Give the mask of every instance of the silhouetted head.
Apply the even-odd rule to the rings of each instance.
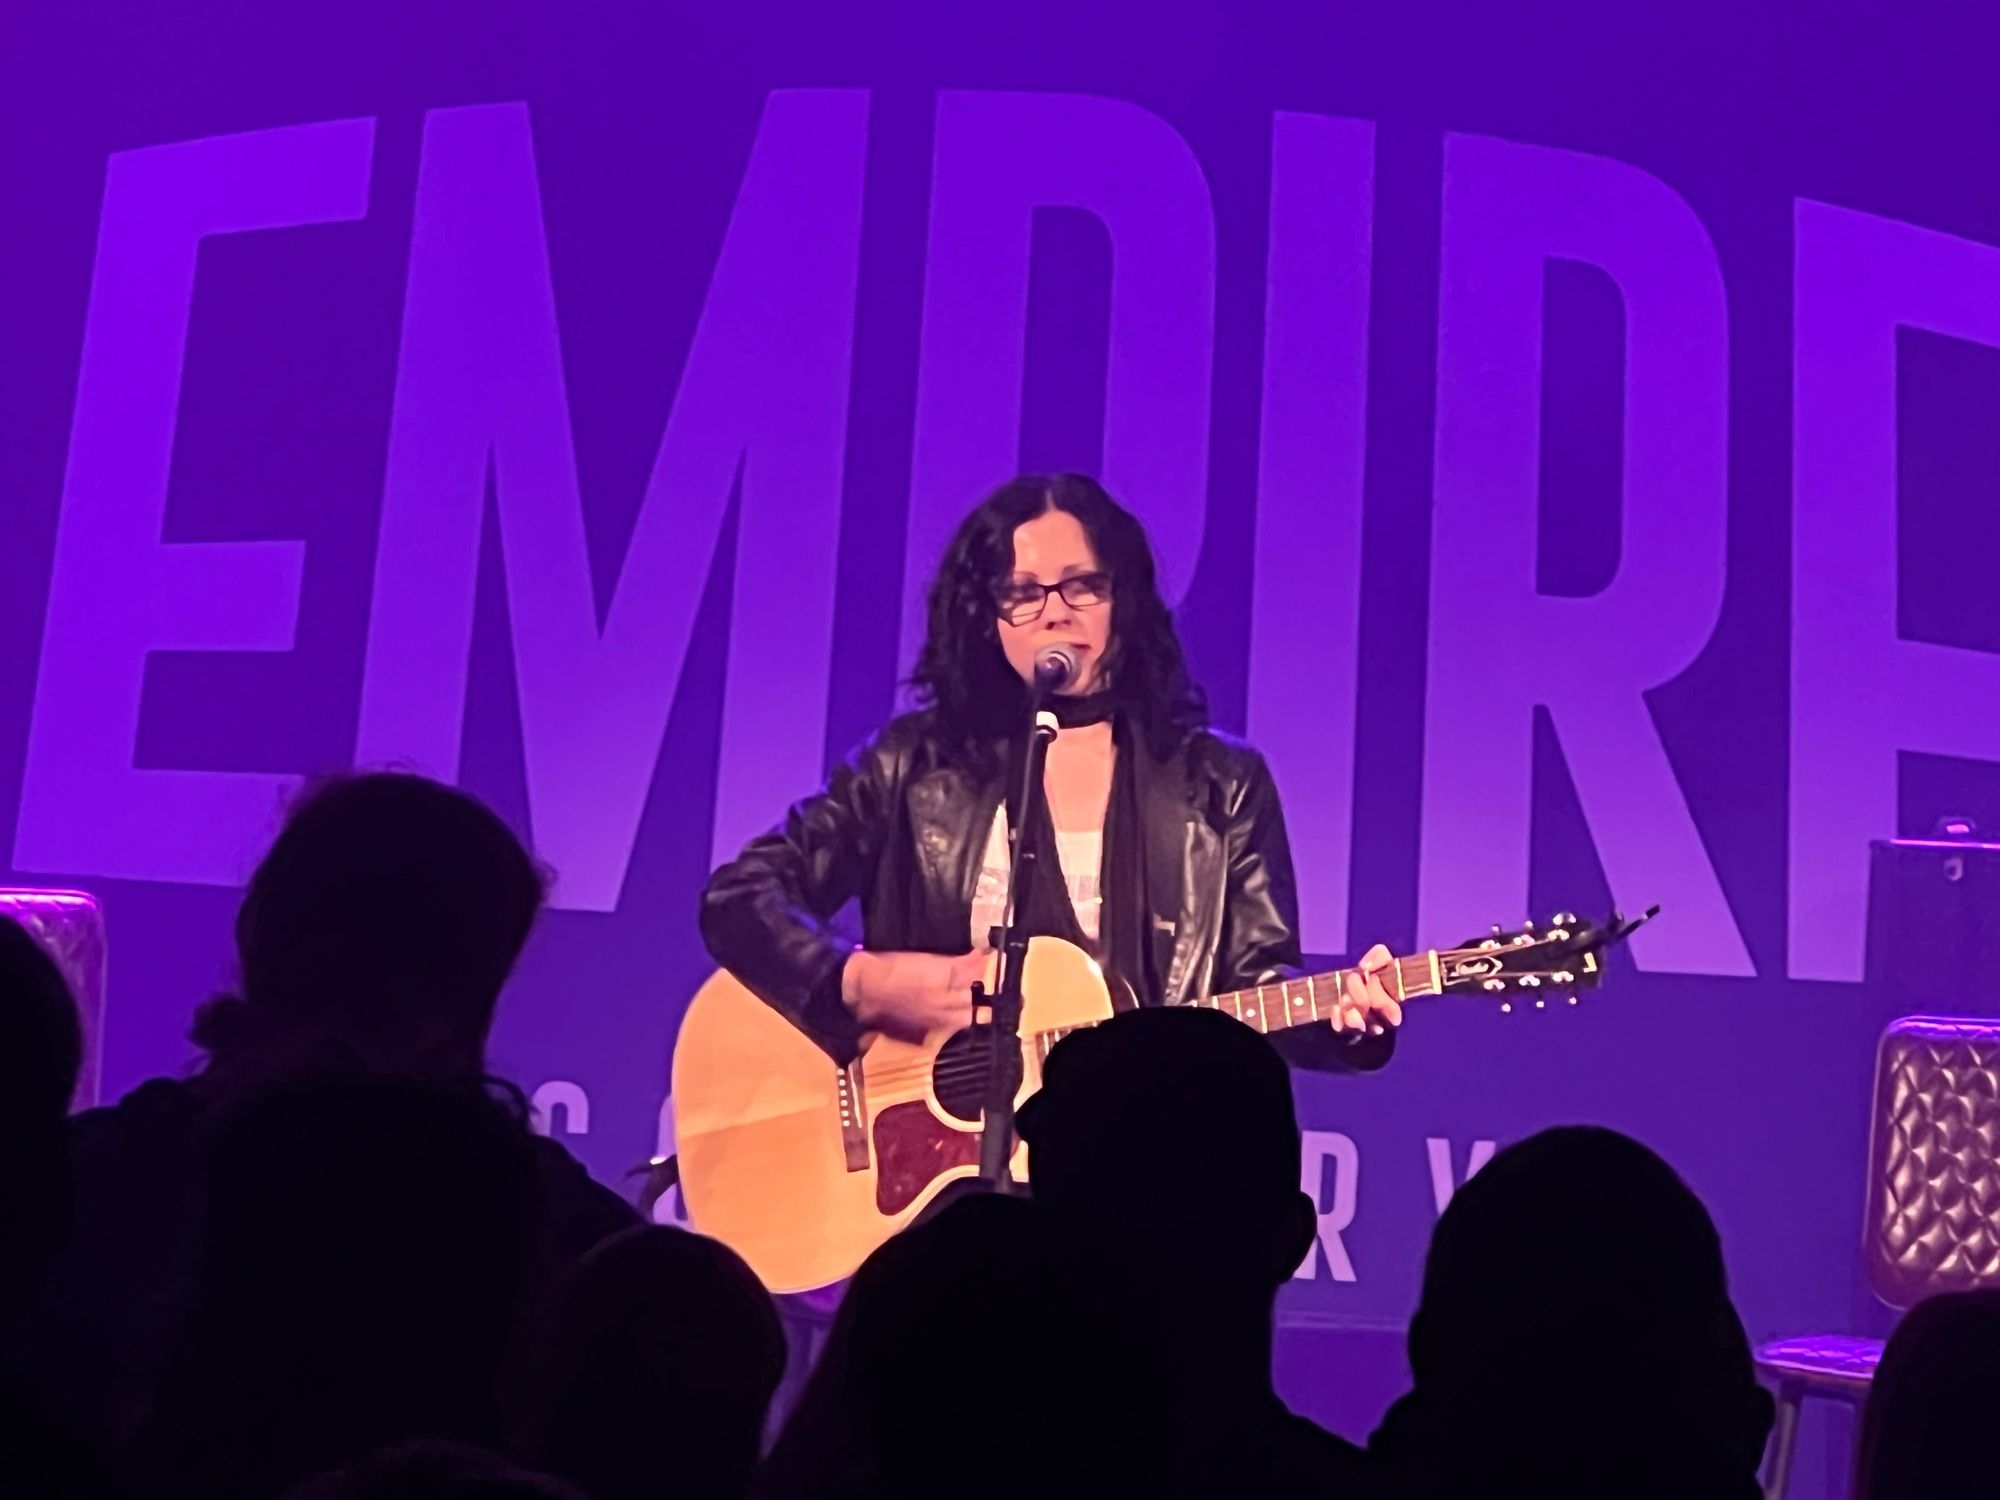
[[[392,1442],[427,1435],[484,1443],[498,1437],[497,1376],[522,1295],[534,1196],[531,1138],[500,1107],[474,1090],[383,1078],[319,1079],[266,1093],[224,1121],[210,1151],[206,1244],[183,1342],[165,1380],[147,1448],[166,1479],[211,1496],[264,1493]]]
[[[1855,1500],[1917,1500],[1921,1497],[1973,1495],[1990,1492],[1995,1474],[1990,1425],[2000,1406],[2000,1289],[1935,1296],[1909,1311],[1889,1341],[1869,1391],[1859,1447]]]
[[[587,1500],[584,1494],[552,1476],[530,1472],[486,1450],[444,1440],[422,1440],[388,1448],[341,1469],[309,1479],[286,1493],[285,1500]]]
[[[1756,1385],[1748,1345],[1730,1299],[1719,1236],[1703,1204],[1662,1158],[1629,1137],[1598,1127],[1551,1129],[1500,1152],[1452,1198],[1435,1231],[1408,1345],[1416,1388],[1391,1414],[1373,1446],[1412,1472],[1449,1478],[1457,1464],[1548,1495],[1754,1493],[1755,1471],[1770,1421],[1771,1401]]]
[[[1081,658],[1076,691],[1105,690],[1145,733],[1156,754],[1168,755],[1207,720],[1205,699],[1191,682],[1170,611],[1160,591],[1152,548],[1142,525],[1094,480],[1080,474],[1022,475],[998,487],[963,520],[939,563],[929,596],[927,637],[911,679],[920,701],[932,707],[945,743],[969,751],[1016,731],[1027,706],[1025,679],[1041,644],[1070,644]]]
[[[1189,1264],[1204,1267],[1205,1295],[1267,1309],[1310,1246],[1315,1227],[1314,1206],[1301,1191],[1301,1145],[1288,1069],[1258,1033],[1214,1011],[1171,1007],[1134,1010],[1059,1041],[1046,1062],[1042,1088],[1019,1112],[1035,1198],[1136,1266],[1167,1260],[1176,1275]]]
[[[1062,1494],[1150,1494],[1149,1466],[1159,1449],[1146,1399],[1155,1379],[1103,1290],[1122,1270],[1067,1234],[1055,1217],[1028,1198],[969,1195],[881,1246],[854,1276],[809,1385],[777,1447],[758,1492],[771,1500],[930,1497],[1009,1497],[1046,1492],[1050,1474],[1060,1475]]]
[[[557,1297],[531,1380],[535,1391],[525,1415],[525,1455],[537,1464],[576,1482],[596,1500],[635,1500],[667,1493],[693,1500],[743,1496],[754,1472],[770,1402],[784,1373],[787,1345],[771,1297],[740,1257],[716,1241],[669,1227],[641,1226],[618,1235],[595,1248],[572,1269]]]
[[[17,922],[0,915],[0,1184],[4,1184],[5,1208],[0,1214],[0,1327],[4,1327],[66,1232],[69,1210],[69,1176],[63,1125],[82,1065],[82,1035],[74,1000],[57,964]]]
[[[516,836],[490,809],[463,792],[414,775],[371,772],[329,780],[302,796],[249,884],[235,924],[242,994],[211,1001],[198,1015],[192,1037],[217,1067],[266,1071],[292,1063],[337,1063],[429,1076],[476,1076],[500,991],[527,939],[545,897],[544,877]]]

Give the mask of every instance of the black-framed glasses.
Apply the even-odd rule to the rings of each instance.
[[[1049,595],[1059,593],[1071,608],[1081,609],[1103,604],[1111,598],[1111,577],[1105,572],[1091,572],[1069,576],[1054,584],[1045,585],[1032,580],[1008,580],[995,590],[996,605],[1002,618],[1014,625],[1030,624],[1043,614]]]

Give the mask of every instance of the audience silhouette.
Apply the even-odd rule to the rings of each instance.
[[[799,1402],[761,1463],[758,1451],[787,1355],[772,1299],[732,1250],[680,1229],[653,1227],[530,1126],[520,1091],[487,1076],[486,1040],[503,987],[542,909],[545,877],[506,825],[471,797],[415,776],[381,773],[334,778],[303,794],[247,888],[235,925],[240,984],[198,1009],[192,1075],[146,1082],[115,1106],[66,1119],[82,1056],[77,1011],[57,967],[19,926],[0,918],[0,1391],[0,1493],[56,1497],[186,1495],[211,1500],[642,1500],[891,1500],[1091,1493],[1196,1499],[1285,1495],[1749,1500],[1770,1421],[1709,1213],[1665,1161],[1630,1138],[1594,1126],[1549,1130],[1498,1153],[1440,1216],[1408,1338],[1413,1383],[1363,1449],[1287,1411],[1271,1383],[1274,1300],[1314,1242],[1288,1070],[1265,1040],[1233,1019],[1195,1008],[1141,1009],[1061,1040],[1019,1122],[1032,1167],[1032,1193],[956,1186],[857,1272]],[[2000,1292],[1938,1298],[1909,1314],[1885,1354],[1863,1423],[1859,1500],[1973,1491],[1987,1482],[1980,1421],[2000,1397]]]
[[[629,1229],[594,1249],[573,1269],[557,1293],[533,1352],[518,1446],[527,1461],[573,1481],[596,1500],[640,1500],[671,1493],[678,1500],[742,1500],[754,1474],[770,1403],[785,1368],[786,1344],[772,1299],[742,1259],[718,1242],[666,1226]]]
[[[1043,1088],[1019,1112],[1036,1199],[1094,1248],[1100,1294],[1119,1298],[1130,1325],[1145,1332],[1146,1398],[1174,1443],[1174,1480],[1186,1493],[1366,1496],[1383,1492],[1376,1464],[1357,1447],[1285,1409],[1272,1386],[1274,1299],[1313,1244],[1317,1210],[1301,1190],[1301,1144],[1287,1067],[1261,1035],[1214,1011],[1147,1007],[1059,1041],[1046,1062]]]
[[[1890,1338],[1874,1378],[1863,1417],[1855,1489],[1856,1500],[1917,1500],[1921,1497],[1963,1497],[1992,1493],[1996,1481],[1990,1425],[2000,1406],[2000,1289],[1939,1295],[1910,1310]]]
[[[293,1083],[240,1108],[218,1131],[209,1158],[206,1231],[193,1304],[136,1455],[135,1476],[152,1491],[225,1500],[275,1495],[300,1479],[394,1442],[438,1435],[481,1446],[500,1442],[500,1375],[526,1294],[529,1237],[535,1208],[533,1166],[524,1135],[496,1103],[473,1092],[426,1082],[368,1077]]]
[[[142,1424],[177,1329],[189,1306],[201,1243],[204,1159],[209,1139],[231,1112],[290,1082],[341,1073],[419,1078],[472,1092],[508,1094],[484,1078],[484,1047],[500,992],[544,901],[544,876],[506,824],[471,796],[413,775],[373,773],[331,778],[304,792],[250,882],[235,921],[240,987],[201,1006],[191,1035],[203,1056],[193,1079],[152,1079],[112,1107],[87,1112],[71,1121],[70,1151],[77,1188],[74,1234],[19,1332],[20,1359],[37,1367],[69,1418],[115,1442]],[[531,1146],[540,1196],[534,1259],[551,1276],[592,1244],[637,1222],[632,1208],[593,1181],[558,1144],[535,1136]],[[526,1106],[514,1092],[511,1101],[526,1138]]]
[[[1414,1388],[1394,1406],[1370,1444],[1425,1496],[1531,1494],[1556,1500],[1587,1497],[1749,1497],[1758,1494],[1756,1471],[1772,1419],[1771,1397],[1755,1384],[1750,1349],[1730,1299],[1720,1241],[1705,1207],[1668,1165],[1639,1142],[1604,1128],[1551,1129],[1500,1152],[1452,1198],[1435,1231],[1408,1343]]]
[[[1154,1468],[1160,1453],[1160,1414],[1141,1399],[1146,1373],[1135,1341],[1102,1292],[1115,1273],[1030,1198],[972,1193],[881,1247],[859,1270],[848,1289],[819,1364],[761,1479],[759,1496],[912,1500],[944,1495],[989,1500],[1043,1493],[1159,1495],[1168,1472]]]

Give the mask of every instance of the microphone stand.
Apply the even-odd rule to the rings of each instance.
[[[1010,832],[1011,871],[1000,941],[996,946],[1000,955],[999,982],[991,998],[990,1065],[981,1136],[980,1178],[995,1192],[1008,1193],[1019,1187],[1010,1169],[1014,1140],[1015,1099],[1023,1080],[1023,1062],[1019,1027],[1022,1007],[1022,977],[1028,938],[1017,922],[1019,893],[1031,877],[1035,851],[1024,839],[1044,792],[1044,772],[1048,747],[1059,731],[1055,715],[1043,707],[1045,691],[1035,692],[1014,822]]]

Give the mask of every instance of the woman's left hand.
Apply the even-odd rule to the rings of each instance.
[[[1344,972],[1342,1000],[1330,1024],[1336,1032],[1377,1035],[1402,1024],[1402,1008],[1385,987],[1383,977],[1394,965],[1394,956],[1386,946],[1378,944],[1368,949],[1354,969]]]

